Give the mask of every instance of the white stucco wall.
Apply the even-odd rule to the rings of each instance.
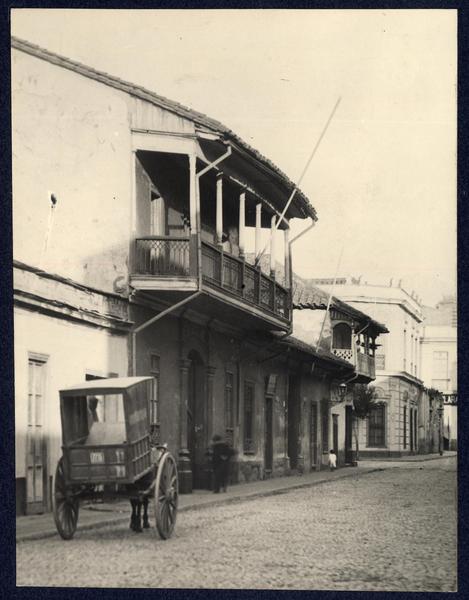
[[[49,476],[53,474],[58,459],[60,455],[61,433],[58,391],[65,387],[84,381],[86,373],[104,376],[114,373],[121,376],[127,375],[127,336],[114,335],[106,330],[44,315],[15,307],[14,316],[15,341],[15,414],[16,448],[16,477],[25,477],[25,445],[27,421],[28,387],[28,358],[30,352],[47,356],[46,373],[46,382],[44,402],[44,434],[48,439]]]
[[[131,220],[131,145],[128,109],[125,94],[75,73],[13,49],[12,54],[12,118],[14,259],[70,278],[76,281],[111,291],[116,277],[127,276],[127,261]],[[58,199],[55,208],[51,210],[50,192]],[[48,249],[44,252],[45,239],[48,235]]]

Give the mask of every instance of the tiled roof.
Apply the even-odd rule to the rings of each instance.
[[[46,61],[72,71],[139,98],[187,119],[201,126],[223,135],[226,140],[234,142],[246,153],[272,171],[274,175],[280,179],[290,194],[296,186],[277,166],[248,144],[228,128],[218,121],[179,103],[159,95],[141,86],[136,85],[45,49],[39,46],[12,36],[11,41],[12,47]],[[298,188],[293,203],[299,207],[305,215],[317,220],[316,211],[307,198]]]
[[[317,349],[303,341],[293,336],[290,336],[279,341],[278,343],[292,348],[307,354],[315,358],[334,363],[339,367],[344,367],[353,370],[354,366],[346,360],[339,358],[333,353],[321,348]]]
[[[299,282],[293,293],[293,308],[300,310],[306,309],[321,310],[326,310],[330,295],[320,288],[308,283],[307,287]],[[376,321],[366,314],[336,297],[332,296],[330,304],[331,307],[355,319],[360,322],[369,323],[380,333],[388,333],[386,326]]]

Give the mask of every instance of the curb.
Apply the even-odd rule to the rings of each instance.
[[[221,498],[217,498],[203,503],[185,506],[178,509],[178,513],[200,510],[209,507],[214,507],[229,504],[239,503],[246,500],[254,500],[263,497],[285,494],[290,491],[334,482],[355,476],[358,471],[353,470],[353,472],[342,475],[333,479],[324,479],[295,484],[291,486],[277,489],[256,491],[247,494]],[[127,521],[129,518],[128,514],[122,515],[113,512],[115,516],[97,521],[94,523],[86,523],[79,527],[79,531],[85,531],[103,528],[110,525]],[[48,531],[39,532],[23,535],[15,540],[17,544],[29,541],[35,541],[58,536],[56,529]],[[372,473],[384,471],[384,467],[377,467],[375,468],[366,468],[366,471],[359,471],[361,475],[367,475]],[[53,517],[51,514],[51,519],[53,522]]]

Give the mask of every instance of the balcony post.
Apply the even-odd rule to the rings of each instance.
[[[244,259],[245,249],[245,198],[246,194],[244,190],[240,195],[239,202],[239,242],[238,240],[239,248],[239,257]]]
[[[285,288],[290,290],[290,279],[291,275],[290,270],[290,257],[289,234],[289,228],[284,229],[284,267],[285,275],[284,279],[285,283]]]
[[[255,240],[255,258],[257,258],[261,251],[261,219],[262,203],[258,203],[256,206],[256,217]]]
[[[195,235],[197,233],[198,213],[196,183],[196,157],[194,154],[190,154],[189,157],[190,181],[190,199],[189,197],[190,205],[190,231],[191,235]]]
[[[222,245],[223,227],[223,173],[219,172],[217,175],[216,188],[216,243],[219,247]]]
[[[275,236],[276,228],[275,230],[276,221],[276,217],[274,214],[271,219],[270,247],[270,275],[274,280],[276,275],[275,260]]]
[[[199,252],[198,229],[198,183],[196,175],[196,156],[193,154],[189,154],[189,183],[190,225],[189,261],[189,271],[191,276],[198,276],[199,260],[200,259]]]

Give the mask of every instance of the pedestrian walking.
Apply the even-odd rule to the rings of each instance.
[[[329,458],[328,462],[330,470],[330,471],[334,471],[336,469],[337,465],[337,456],[335,453],[334,449],[331,449],[329,454]]]
[[[226,492],[229,473],[230,460],[234,453],[233,448],[225,441],[223,441],[220,435],[214,435],[212,439],[212,460],[214,476],[214,493],[219,493],[221,488],[222,492]]]

